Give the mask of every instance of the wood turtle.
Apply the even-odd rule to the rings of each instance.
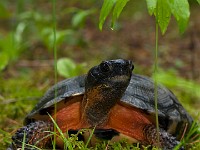
[[[48,90],[35,107],[25,118],[25,126],[19,129],[12,138],[13,142],[10,149],[20,148],[25,134],[25,143],[38,146],[40,148],[47,148],[52,144],[50,133],[44,131],[54,131],[54,126],[49,116],[50,115],[54,118],[57,124],[63,133],[77,131],[80,129],[95,127],[94,137],[111,140],[116,137],[121,138],[127,138],[130,142],[134,143],[138,142],[147,145],[157,145],[155,118],[154,91],[154,82],[150,79],[144,76],[133,74],[132,73],[134,67],[131,60],[118,59],[114,60],[102,61],[99,65],[92,67],[86,75],[79,76],[64,80],[58,83]],[[193,121],[192,117],[189,115],[171,91],[161,85],[158,85],[157,97],[158,99],[158,115],[160,131],[159,132],[160,139],[159,137],[160,144],[163,149],[172,149],[177,145],[186,125],[190,127]],[[57,147],[62,148],[63,144],[57,137]]]

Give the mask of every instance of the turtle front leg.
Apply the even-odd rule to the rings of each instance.
[[[23,128],[18,129],[14,136],[12,138],[13,141],[11,145],[7,150],[14,150],[20,148],[22,148],[23,142],[24,140],[25,144],[25,148],[28,149],[34,149],[34,145],[35,146],[39,148],[47,148],[52,145],[51,140],[51,139],[53,135],[52,135],[51,131],[53,131],[53,123],[49,122],[41,121],[38,121],[31,123],[26,126],[22,127]]]
[[[171,150],[177,146],[180,142],[176,140],[176,138],[169,134],[169,133],[162,129],[160,129],[159,134],[159,142],[161,143],[159,143],[162,149],[167,150]],[[153,125],[148,125],[144,127],[143,133],[146,138],[147,142],[151,145],[158,146],[157,140],[157,136],[156,127]],[[182,147],[178,150],[184,150],[184,148]]]

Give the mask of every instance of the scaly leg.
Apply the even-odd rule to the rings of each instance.
[[[159,134],[159,142],[161,143],[159,143],[162,149],[167,150],[171,150],[177,146],[180,142],[176,140],[176,138],[171,135],[164,130],[162,129],[160,129]],[[146,127],[145,125],[143,132],[145,136],[147,141],[148,141],[148,144],[156,146],[158,146],[157,140],[157,136],[156,127],[153,125],[147,125]],[[184,150],[184,148],[182,147],[178,150]]]
[[[24,140],[25,142],[25,148],[26,150],[33,149],[35,148],[31,146],[36,146],[39,148],[47,148],[52,145],[51,140],[51,139],[53,135],[48,131],[53,131],[53,123],[49,122],[40,121],[36,121],[36,122],[31,123],[26,126],[22,127],[23,128],[18,129],[14,136],[12,138],[13,141],[11,145],[7,150],[14,150],[20,148],[22,148],[23,142]],[[25,141],[24,139],[25,136]]]

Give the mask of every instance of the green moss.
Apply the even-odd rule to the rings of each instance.
[[[36,73],[38,78],[42,78],[43,74],[37,73],[38,72],[35,73],[29,70],[28,72],[24,70],[18,72],[14,72],[15,76],[14,77],[1,73],[2,77],[0,80],[0,110],[1,108],[0,115],[0,146],[4,146],[11,142],[10,138],[13,133],[17,129],[23,125],[23,120],[28,112],[30,111],[40,98],[43,94],[46,89],[46,85],[41,85],[41,88],[36,81],[35,83],[35,81],[33,76],[36,76]]]

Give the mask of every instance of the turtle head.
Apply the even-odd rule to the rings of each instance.
[[[129,60],[118,59],[116,60],[103,61],[98,65],[90,69],[87,75],[85,82],[86,90],[95,87],[100,86],[104,86],[109,87],[113,90],[115,88],[120,87],[120,89],[124,87],[126,88],[129,83],[132,73],[132,71],[134,67],[132,63],[133,62]]]
[[[83,115],[86,119],[89,124],[93,126],[98,125],[100,125],[106,122],[108,116],[110,111],[115,104],[120,100],[129,84],[134,66],[133,67],[132,61],[128,60],[119,59],[115,60],[104,61],[90,69],[86,77],[85,82],[85,93],[83,103]]]

